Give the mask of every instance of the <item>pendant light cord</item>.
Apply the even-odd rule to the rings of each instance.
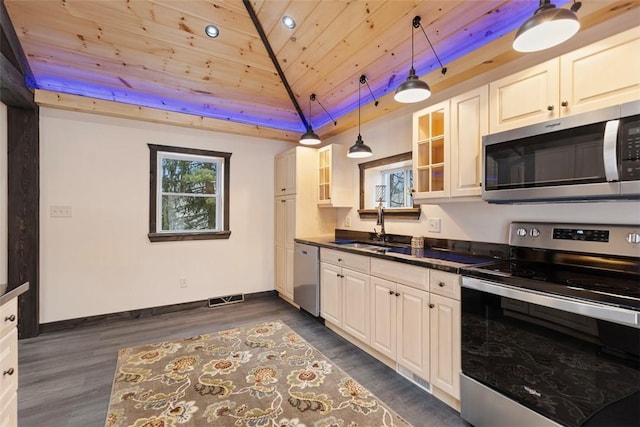
[[[413,27],[416,28],[420,28],[425,36],[437,60],[441,67],[441,72],[443,75],[447,73],[447,68],[443,66],[443,65],[434,48],[424,29],[424,28],[421,24],[421,20],[420,16],[415,16],[413,22]],[[413,55],[413,29],[412,31],[412,57]],[[412,61],[413,63],[413,58]]]
[[[358,105],[359,117],[358,115],[359,126],[358,131],[359,129],[359,136],[361,136],[361,98],[360,91],[361,87],[361,83],[359,80],[358,93],[359,96],[358,101]]]

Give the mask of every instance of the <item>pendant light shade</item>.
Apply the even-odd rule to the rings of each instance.
[[[409,75],[406,80],[397,87],[394,97],[394,100],[401,103],[413,103],[423,101],[429,98],[431,94],[430,86],[425,82],[419,79],[415,72],[415,70],[412,65]]]
[[[440,64],[442,75],[446,74],[447,70],[442,64],[425,31],[421,24],[421,16],[415,16],[412,22],[411,45],[411,66],[409,75],[405,81],[398,86],[394,95],[394,101],[402,103],[414,103],[423,101],[427,99],[431,96],[431,91],[429,85],[425,82],[419,79],[414,68],[414,44],[413,29],[421,28],[436,58]]]
[[[365,144],[360,134],[359,133],[357,139],[354,145],[349,148],[348,152],[347,157],[352,158],[363,158],[367,157],[372,156],[372,151],[370,147]]]
[[[358,88],[358,134],[357,139],[353,146],[350,147],[347,154],[347,157],[352,158],[363,158],[367,157],[372,156],[372,152],[371,148],[367,146],[364,142],[360,133],[361,119],[361,100],[360,91],[361,85],[366,83],[366,76],[362,75],[360,78]],[[377,107],[377,100],[376,105]]]
[[[311,126],[309,126],[306,131],[300,138],[299,142],[303,145],[317,145],[321,143],[320,137],[314,132]]]
[[[580,7],[580,3],[575,3],[570,9],[558,8],[548,0],[541,0],[539,8],[535,11],[533,16],[526,20],[517,31],[513,44],[513,49],[520,52],[531,52],[543,50],[560,44],[567,40],[577,33],[580,27],[579,21],[575,12]]]

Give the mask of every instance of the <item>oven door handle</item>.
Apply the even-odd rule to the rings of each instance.
[[[599,304],[595,304],[570,298],[548,294],[529,289],[525,290],[507,285],[494,283],[470,277],[463,276],[462,281],[462,287],[476,290],[492,294],[560,310],[574,313],[585,316],[629,326],[640,329],[640,313],[631,310]]]

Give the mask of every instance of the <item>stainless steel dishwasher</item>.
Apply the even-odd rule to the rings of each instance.
[[[317,317],[320,313],[320,296],[319,263],[319,247],[300,243],[295,243],[294,266],[294,302],[306,311]]]

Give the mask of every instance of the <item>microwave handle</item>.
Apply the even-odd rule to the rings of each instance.
[[[619,180],[617,153],[617,139],[619,124],[619,120],[611,120],[606,122],[603,141],[603,156],[605,175],[608,182]]]

